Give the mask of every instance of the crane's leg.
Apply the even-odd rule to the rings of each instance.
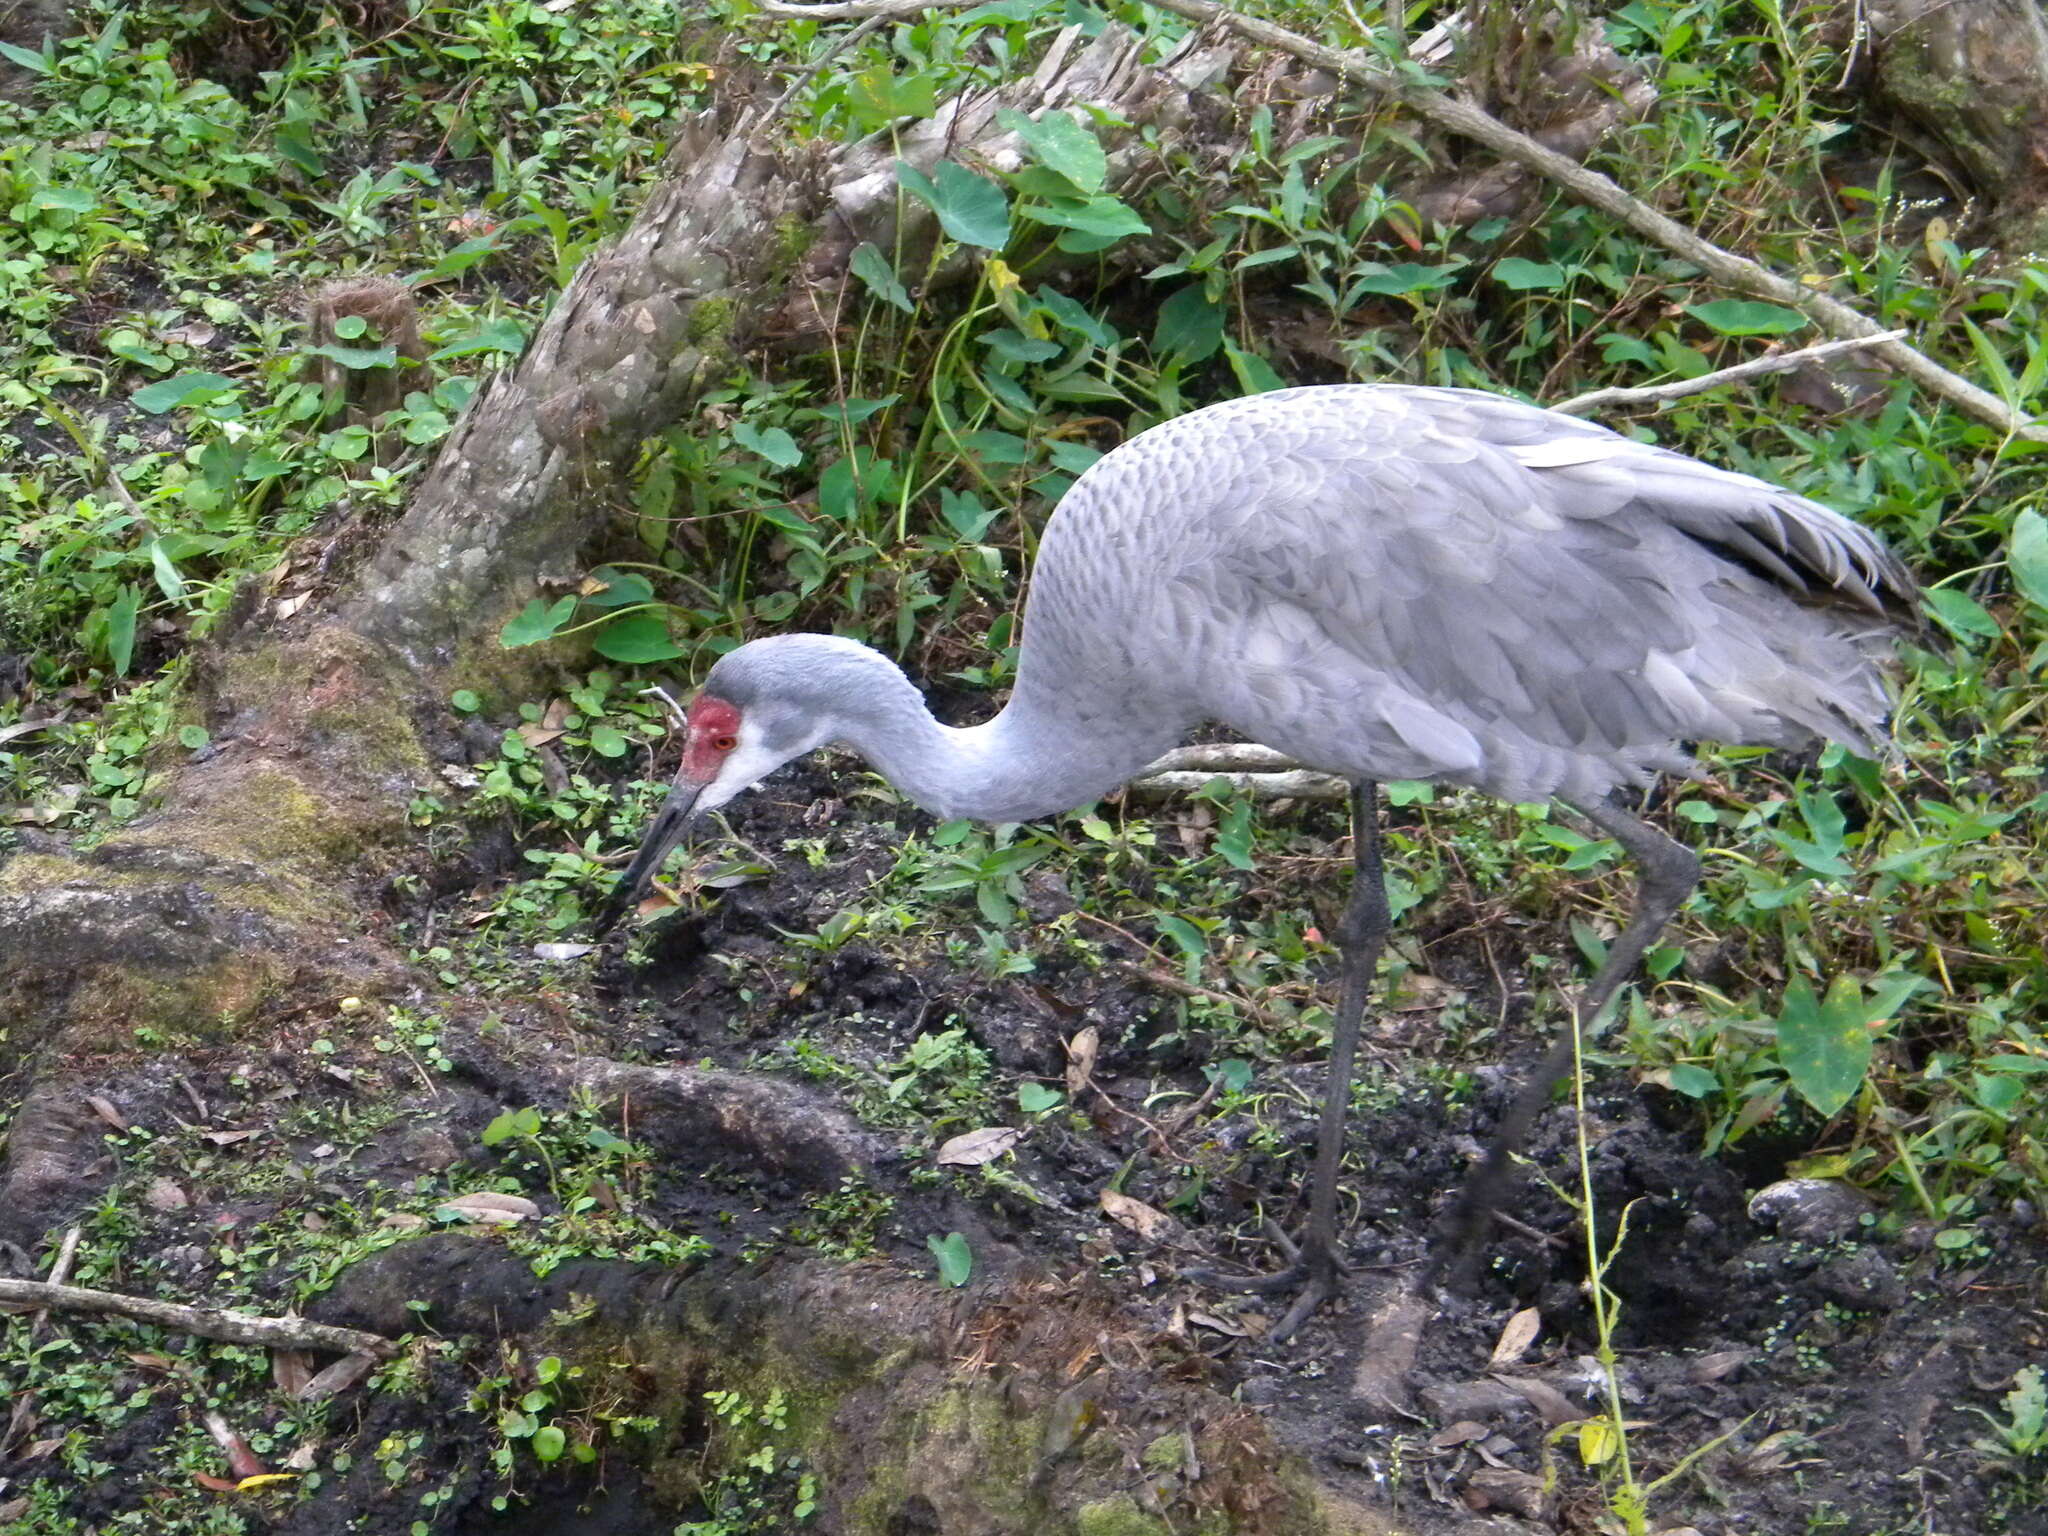
[[[1310,1180],[1310,1216],[1288,1270],[1250,1280],[1229,1279],[1208,1271],[1187,1271],[1187,1278],[1202,1283],[1263,1292],[1298,1292],[1290,1309],[1266,1337],[1273,1342],[1285,1341],[1321,1304],[1336,1293],[1338,1272],[1335,1224],[1337,1186],[1356,1055],[1364,1008],[1391,925],[1378,827],[1376,783],[1360,780],[1352,784],[1351,807],[1354,861],[1353,886],[1336,936],[1341,957],[1340,985],[1315,1163]]]
[[[1637,899],[1629,925],[1610,947],[1604,961],[1573,1006],[1582,1037],[1590,1039],[1604,1026],[1604,1014],[1622,985],[1633,976],[1645,953],[1691,894],[1700,877],[1700,861],[1693,852],[1641,818],[1610,801],[1572,808],[1623,847],[1640,869]],[[1568,1022],[1534,1074],[1525,1082],[1498,1127],[1484,1162],[1469,1180],[1446,1231],[1449,1247],[1440,1247],[1435,1267],[1454,1289],[1467,1289],[1475,1277],[1492,1218],[1506,1191],[1509,1164],[1557,1085],[1571,1069],[1575,1056],[1574,1030]]]

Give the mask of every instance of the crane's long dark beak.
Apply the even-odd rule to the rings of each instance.
[[[600,936],[607,934],[638,900],[671,851],[684,842],[693,825],[695,805],[707,785],[678,778],[654,818],[635,857],[619,879],[594,920],[594,932]]]

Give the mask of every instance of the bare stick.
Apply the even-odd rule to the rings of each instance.
[[[885,17],[876,14],[863,21],[861,25],[831,41],[815,60],[810,63],[756,121],[748,125],[748,131],[756,135],[781,116],[800,91],[814,79],[835,58],[881,26]]]
[[[1583,415],[1610,407],[1666,402],[1746,379],[1791,371],[1811,361],[1875,347],[1880,343],[1898,340],[1908,333],[1903,330],[1891,330],[1872,336],[1850,338],[1819,343],[1789,352],[1764,356],[1686,380],[1651,386],[1605,388],[1581,394],[1548,408],[1565,414]]]
[[[68,1283],[82,1237],[82,1228],[75,1226],[66,1231],[50,1271],[48,1283],[58,1285]],[[48,1312],[46,1308],[36,1313],[31,1324],[31,1342],[40,1339],[48,1323]]]
[[[1837,338],[1868,339],[1874,354],[1966,412],[2006,432],[2036,440],[2048,440],[2048,426],[2015,412],[1996,396],[1944,368],[1901,340],[1883,338],[1881,327],[1849,305],[1715,245],[1625,191],[1616,182],[1543,145],[1470,104],[1434,88],[1398,77],[1376,58],[1362,52],[1327,47],[1259,18],[1241,15],[1212,0],[1149,0],[1150,4],[1196,22],[1220,26],[1336,74],[1368,90],[1397,100],[1424,118],[1550,180],[1575,199],[1606,212],[1655,243],[1693,263],[1722,285],[1796,308]],[[782,13],[820,14],[817,7],[784,7]]]
[[[1252,743],[1225,743],[1182,747],[1166,753],[1147,766],[1138,777],[1143,778],[1162,773],[1193,771],[1213,773],[1240,772],[1284,772],[1300,768],[1300,764],[1274,749]]]
[[[61,1284],[0,1278],[0,1304],[117,1315],[200,1337],[265,1347],[365,1354],[387,1359],[399,1353],[397,1342],[369,1332],[290,1317],[265,1317],[239,1312],[204,1308]]]
[[[1214,1002],[1246,1015],[1263,1028],[1276,1031],[1289,1027],[1292,1022],[1246,999],[1188,982],[1171,972],[1126,961],[1109,961],[1106,968],[1156,990],[1191,1000],[1204,1000]]]

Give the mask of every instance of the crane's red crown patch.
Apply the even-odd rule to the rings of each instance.
[[[702,693],[687,710],[687,732],[682,768],[684,775],[692,780],[708,782],[715,778],[735,743],[741,720],[740,711],[726,700]]]

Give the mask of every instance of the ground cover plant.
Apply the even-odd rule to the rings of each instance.
[[[639,3],[194,8],[91,1],[54,34],[8,42],[0,239],[0,934],[20,968],[55,943],[37,882],[84,902],[148,873],[171,786],[265,744],[230,708],[243,656],[361,578],[474,400],[510,375],[578,270],[628,227],[695,113],[758,111],[797,157],[860,139],[930,240],[854,240],[820,287],[811,228],[780,231],[789,312],[738,348],[733,316],[700,306],[684,339],[710,359],[692,408],[629,444],[569,563],[538,562],[503,611],[479,609],[403,729],[308,678],[308,755],[361,756],[389,807],[373,836],[272,798],[238,808],[268,830],[232,858],[326,860],[331,887],[253,898],[245,923],[333,924],[392,964],[351,974],[325,957],[203,990],[123,983],[85,1007],[23,983],[0,1022],[10,1201],[0,1272],[47,1276],[71,1230],[75,1283],[268,1313],[305,1309],[410,1339],[356,1385],[308,1396],[314,1360],[62,1313],[0,1317],[0,1532],[481,1531],[521,1517],[626,1531],[1459,1529],[1482,1517],[1571,1530],[2026,1532],[2042,1515],[2043,664],[2048,594],[2039,448],[1855,363],[1606,414],[1608,424],[1793,487],[1878,529],[1928,582],[1929,636],[1904,650],[1893,763],[1720,749],[1646,803],[1707,859],[1708,876],[1531,1151],[1538,1169],[1480,1289],[1431,1318],[1399,1402],[1370,1397],[1360,1348],[1377,1288],[1416,1264],[1475,1147],[1627,911],[1620,854],[1544,808],[1397,784],[1387,827],[1398,932],[1357,1087],[1346,1221],[1356,1294],[1283,1355],[1261,1348],[1262,1307],[1178,1281],[1198,1262],[1269,1268],[1310,1153],[1347,847],[1337,806],[1206,789],[1118,799],[1031,827],[935,824],[849,761],[798,766],[735,811],[625,948],[590,949],[585,927],[673,769],[663,705],[742,639],[781,628],[835,629],[891,651],[957,720],[989,713],[1014,668],[1018,590],[1049,509],[1099,454],[1155,420],[1279,384],[1366,377],[1500,389],[1535,400],[1678,379],[1819,338],[1800,311],[1723,291],[1612,219],[1535,186],[1479,199],[1459,149],[1397,112],[1241,54],[1191,125],[1016,113],[1013,163],[895,161],[940,105],[1122,27],[1157,67],[1190,29],[1146,5],[1013,0],[871,26]],[[1815,11],[1641,0],[1530,24],[1411,6],[1403,28],[1304,1],[1259,8],[1289,28],[1399,56],[1437,22],[1467,28],[1453,70],[1503,113],[1539,120],[1596,37],[1655,100],[1590,147],[1591,162],[1711,238],[1833,292],[2026,413],[2043,404],[2042,267],[1858,77],[1859,33]],[[944,1343],[951,1376],[904,1421],[870,1403],[874,1359],[820,1380],[763,1324],[716,1348],[720,1296],[820,1297],[841,1286]],[[1006,1421],[977,1384],[1025,1383],[1051,1360],[1028,1420]],[[849,1422],[897,1460],[845,1451]],[[966,1480],[948,1441],[999,1473]]]

